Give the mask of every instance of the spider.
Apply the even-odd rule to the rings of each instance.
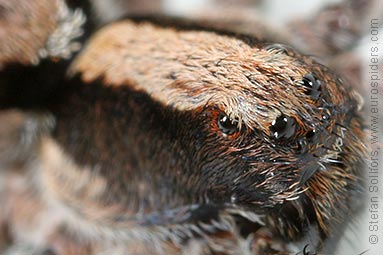
[[[365,159],[368,152],[368,131],[364,122],[362,92],[361,64],[353,52],[357,40],[365,35],[364,25],[373,2],[355,0],[324,7],[311,17],[292,20],[285,26],[287,33],[280,31],[249,15],[244,9],[232,10],[225,8],[226,18],[207,11],[180,18],[159,15],[118,17],[125,7],[111,1],[108,6],[119,12],[114,17],[96,1],[10,1],[1,0],[0,11],[4,18],[0,19],[0,203],[0,254],[257,254],[313,254],[321,252],[334,253],[335,244],[349,222],[362,206]]]

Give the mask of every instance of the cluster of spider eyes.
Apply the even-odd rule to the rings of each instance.
[[[289,117],[282,114],[276,119],[271,123],[270,130],[273,137],[277,139],[287,138],[291,138],[295,133],[296,126],[296,122],[294,118]],[[238,126],[238,121],[232,119],[224,113],[221,113],[218,119],[218,124],[220,131],[226,135],[232,135],[239,131]]]
[[[291,138],[295,135],[296,131],[297,125],[295,118],[291,117],[282,114],[274,120],[270,126],[270,134],[273,138],[278,139],[287,139]],[[310,96],[313,100],[317,100],[321,93],[321,81],[314,75],[310,73],[305,75],[302,80],[302,84],[305,89],[305,93]],[[230,135],[234,134],[239,131],[238,126],[238,120],[232,119],[227,115],[223,113],[221,113],[218,118],[218,126],[221,132],[226,135]],[[307,133],[306,137],[311,137],[315,133],[314,129]]]

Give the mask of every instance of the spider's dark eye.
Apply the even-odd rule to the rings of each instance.
[[[312,140],[313,140],[316,135],[317,131],[315,129],[311,129],[313,130],[308,131],[306,135],[307,140],[311,141]]]
[[[219,116],[218,121],[218,125],[221,131],[226,134],[229,135],[233,134],[238,131],[238,121],[236,120],[232,120],[230,117],[223,113],[222,112]]]
[[[306,94],[311,96],[314,100],[317,100],[319,97],[321,93],[321,81],[311,74],[307,74],[302,78],[303,85],[306,89]]]
[[[294,118],[289,117],[282,114],[282,115],[277,118],[271,123],[270,130],[272,134],[272,136],[278,139],[283,138],[291,138],[295,133],[296,126],[296,122]]]

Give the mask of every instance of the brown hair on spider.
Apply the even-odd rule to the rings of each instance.
[[[122,20],[107,26],[98,31],[70,67],[70,77],[62,81],[64,85],[49,106],[56,120],[56,126],[51,136],[43,137],[41,148],[41,183],[56,202],[67,209],[77,224],[70,224],[73,230],[98,230],[97,235],[114,240],[136,239],[167,240],[179,247],[188,239],[225,232],[257,235],[264,226],[275,240],[282,240],[286,243],[305,240],[308,236],[319,236],[312,245],[319,247],[335,231],[334,226],[345,221],[344,215],[354,209],[353,199],[360,190],[361,168],[365,151],[363,127],[360,112],[361,104],[356,92],[324,66],[290,48],[258,41],[254,38],[190,27],[163,26],[148,21]]]

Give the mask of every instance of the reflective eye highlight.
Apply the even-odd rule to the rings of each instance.
[[[232,120],[230,117],[223,113],[221,113],[218,118],[218,126],[219,128],[224,134],[231,135],[238,131],[238,121],[236,120]]]
[[[290,117],[283,114],[282,114],[271,123],[270,130],[273,137],[277,139],[286,138],[291,138],[295,133],[296,127],[296,123],[295,119]]]

